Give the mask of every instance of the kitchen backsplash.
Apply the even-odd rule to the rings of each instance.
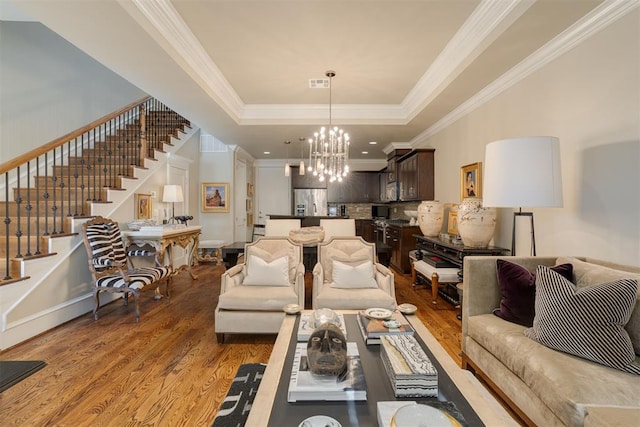
[[[348,217],[356,219],[371,219],[371,203],[347,203],[346,206]],[[408,202],[404,203],[395,203],[387,204],[390,208],[390,219],[402,219],[411,220],[404,212],[406,210],[416,210],[420,202]]]

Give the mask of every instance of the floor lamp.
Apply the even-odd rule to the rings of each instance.
[[[483,206],[488,207],[498,207],[519,208],[514,214],[512,234],[512,256],[516,251],[516,221],[518,217],[526,217],[530,218],[531,238],[531,255],[536,256],[534,222],[533,212],[523,212],[521,207],[562,207],[563,201],[559,141],[556,137],[542,136],[538,137],[523,137],[506,139],[492,142],[486,146],[485,154],[484,175]]]
[[[182,187],[179,185],[165,185],[163,191],[163,197],[162,201],[166,203],[172,203],[172,216],[169,221],[169,222],[173,223],[175,218],[175,204],[176,202],[180,203],[183,202],[183,196]]]

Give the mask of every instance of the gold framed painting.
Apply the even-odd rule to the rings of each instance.
[[[458,234],[457,211],[450,210],[448,214],[447,233],[455,236],[459,235]]]
[[[135,200],[135,219],[152,219],[152,205],[151,194],[136,193],[134,198]]]
[[[229,188],[229,183],[202,183],[202,194],[201,198],[202,208],[202,212],[229,212],[230,199]]]
[[[461,193],[461,200],[466,198],[473,197],[481,198],[482,196],[481,173],[482,175],[481,166],[481,162],[469,164],[461,167],[460,187]]]

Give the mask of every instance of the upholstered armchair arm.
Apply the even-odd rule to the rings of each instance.
[[[375,275],[379,288],[386,292],[395,299],[395,287],[394,276],[391,270],[381,264],[377,263],[375,264],[376,270]]]
[[[304,308],[305,296],[304,298],[305,290],[305,284],[304,280],[305,272],[305,268],[303,263],[299,263],[296,269],[295,276],[295,281],[294,285],[295,287],[295,291],[298,296],[298,305]]]
[[[233,287],[241,285],[245,277],[244,268],[244,264],[237,264],[231,268],[224,273],[221,277],[221,294],[225,293]]]
[[[316,263],[313,270],[313,276],[312,297],[312,301],[315,305],[316,298],[324,282],[324,271],[322,266],[320,263]],[[314,305],[313,309],[317,308]]]

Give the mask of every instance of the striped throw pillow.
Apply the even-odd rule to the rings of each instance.
[[[535,319],[532,327],[525,330],[525,335],[548,347],[624,371],[640,375],[640,365],[635,362],[635,356],[630,338],[624,327],[629,320],[636,301],[637,281],[629,279],[623,279],[608,283],[579,288],[556,272],[545,266],[538,266],[536,273]]]

